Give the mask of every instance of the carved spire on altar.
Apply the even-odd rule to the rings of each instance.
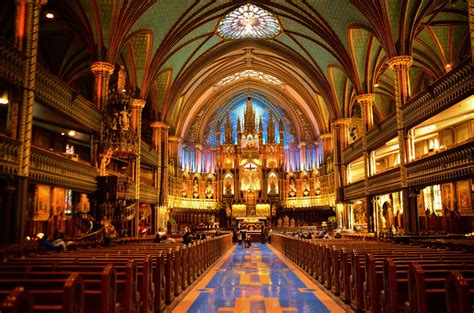
[[[228,112],[226,116],[225,125],[225,144],[233,144],[232,123],[231,125],[230,117],[230,113]]]
[[[267,142],[270,143],[274,143],[275,141],[275,132],[273,116],[272,112],[270,110],[270,115],[268,124],[267,125]]]
[[[251,133],[255,131],[256,129],[255,116],[255,112],[252,105],[252,102],[250,94],[248,94],[247,99],[247,106],[245,111],[244,120],[244,131],[247,133]]]

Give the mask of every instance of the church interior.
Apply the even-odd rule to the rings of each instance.
[[[474,97],[473,92],[474,0],[68,0],[6,0],[0,2],[0,258],[0,312],[102,312],[106,313],[173,312],[474,312]]]

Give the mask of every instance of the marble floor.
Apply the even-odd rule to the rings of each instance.
[[[274,313],[285,312],[346,312],[341,307],[322,291],[303,273],[291,263],[286,260],[280,253],[269,245],[254,243],[250,249],[244,249],[240,246],[233,246],[226,254],[181,301],[172,312],[212,313],[229,312],[270,312]]]

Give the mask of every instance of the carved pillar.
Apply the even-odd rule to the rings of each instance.
[[[412,56],[397,56],[389,60],[388,64],[395,73],[396,77],[395,86],[395,103],[396,109],[397,131],[399,147],[400,165],[400,178],[402,189],[402,205],[404,209],[404,214],[406,221],[407,231],[412,233],[412,226],[411,221],[415,218],[411,215],[417,216],[417,209],[410,207],[408,199],[407,177],[405,165],[406,163],[406,143],[403,116],[403,108],[406,103],[410,93],[409,78],[409,69],[413,62]]]
[[[368,189],[369,185],[368,180],[369,175],[371,174],[369,168],[369,161],[367,143],[367,131],[373,127],[373,106],[375,102],[375,94],[363,94],[356,97],[355,100],[360,104],[362,113],[362,141],[363,151],[364,173],[364,191],[367,205],[366,206],[367,211],[366,215],[368,218],[368,230],[372,233],[373,228],[370,222],[370,213],[373,211],[371,207],[372,201],[372,197],[370,197]]]
[[[306,170],[306,144],[305,142],[301,142],[299,145],[300,157],[300,170]]]
[[[130,234],[133,236],[138,236],[139,211],[140,203],[140,194],[141,172],[141,136],[142,114],[142,110],[146,104],[145,100],[137,99],[132,99],[131,107],[132,111],[132,120],[134,131],[136,135],[137,147],[134,174],[135,172],[135,186],[136,190],[135,197],[136,212],[135,217],[135,221],[134,234]]]
[[[343,150],[347,147],[348,143],[348,130],[350,123],[351,119],[347,118],[342,118],[333,122],[332,127],[333,137],[334,141],[333,148],[334,172],[334,177],[336,196],[337,201],[339,202],[343,201],[343,196],[342,189],[345,183],[345,167],[343,163]]]
[[[469,20],[470,29],[471,47],[471,62],[474,62],[474,2],[473,0],[469,0],[469,6],[468,10]]]
[[[91,72],[95,75],[94,94],[94,98],[97,107],[102,114],[104,114],[106,106],[108,94],[109,80],[115,68],[113,64],[105,62],[95,62],[91,64]],[[101,140],[100,136],[94,133],[94,139],[92,143],[92,154],[91,165],[98,167],[99,151],[100,140]],[[101,122],[101,127],[100,134],[104,133],[103,129],[104,125]]]
[[[151,126],[154,130],[154,145],[158,155],[158,163],[157,168],[159,185],[157,189],[160,199],[160,206],[167,205],[168,197],[168,159],[169,151],[168,153],[169,143],[168,134],[169,126],[168,124],[160,121],[151,122]]]
[[[23,25],[24,29],[23,40],[22,45],[25,57],[25,63],[23,75],[22,95],[19,118],[19,128],[18,137],[20,144],[18,151],[19,168],[18,173],[17,187],[18,193],[17,207],[15,219],[15,225],[11,228],[16,231],[13,241],[22,243],[23,245],[26,225],[26,218],[28,194],[28,185],[30,169],[31,142],[32,136],[33,109],[35,94],[35,90],[37,63],[37,57],[40,14],[41,6],[47,3],[47,0],[31,0],[26,2],[24,9],[24,16],[25,20]]]
[[[320,137],[322,142],[323,158],[324,159],[320,161],[324,161],[325,157],[332,155],[333,151],[333,135],[330,133],[324,133],[326,134],[321,134]]]

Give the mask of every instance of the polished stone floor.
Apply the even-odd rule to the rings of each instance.
[[[228,252],[184,298],[176,307],[173,312],[209,313],[214,312],[309,312],[346,312],[342,308],[317,287],[310,279],[269,245],[254,243],[250,249],[244,249],[240,246],[235,247]]]

